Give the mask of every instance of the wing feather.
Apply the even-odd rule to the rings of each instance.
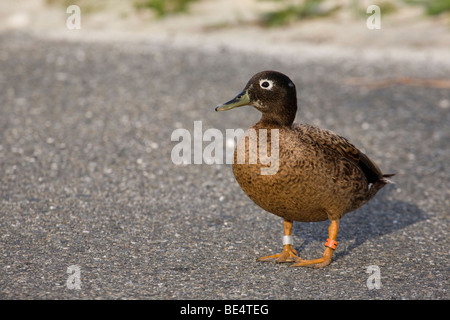
[[[383,178],[383,174],[377,165],[367,156],[363,153],[345,138],[331,131],[306,124],[296,124],[293,129],[300,131],[304,139],[305,136],[313,142],[317,143],[320,147],[329,149],[357,165],[363,172],[369,183],[373,183]]]

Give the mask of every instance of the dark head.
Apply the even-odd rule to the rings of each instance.
[[[297,109],[296,89],[294,83],[285,75],[279,72],[273,71],[264,71],[254,75],[248,82],[244,90],[232,100],[216,107],[215,111],[223,111],[246,105],[251,105],[263,113],[261,121],[281,125],[290,126],[294,121]]]

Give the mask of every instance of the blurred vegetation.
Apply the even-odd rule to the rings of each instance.
[[[189,5],[194,2],[199,0],[139,0],[134,2],[135,7],[138,9],[150,9],[155,12],[158,17],[161,18],[169,14],[187,12]]]
[[[322,17],[329,16],[340,8],[340,6],[327,7],[323,6],[323,0],[306,0],[302,3],[296,5],[289,1],[291,3],[287,3],[285,7],[279,10],[266,13],[262,17],[262,23],[267,26],[278,26],[286,24],[293,21],[302,19],[307,18]],[[282,0],[271,0],[280,2]]]
[[[406,3],[415,5],[419,5],[424,6],[428,15],[438,15],[445,12],[450,12],[450,0],[405,0]]]
[[[367,15],[366,10],[366,6],[362,5],[358,0],[349,1],[346,5],[333,5],[334,1],[318,0],[258,0],[261,1],[268,1],[277,2],[283,5],[281,9],[266,13],[261,18],[263,25],[268,26],[278,26],[287,24],[294,21],[329,16],[341,10],[347,10],[357,15]],[[450,0],[405,0],[401,1],[388,0],[374,1],[377,6],[378,5],[382,14],[391,14],[399,10],[402,5],[419,5],[425,8],[425,14],[434,16],[444,13],[450,13]]]
[[[366,15],[366,7],[357,0],[340,1],[326,0],[255,0],[255,2],[264,1],[277,2],[278,9],[263,13],[260,18],[261,25],[270,27],[275,26],[280,26],[304,19],[310,19],[324,17],[329,17],[337,12],[345,10],[359,16]],[[406,5],[420,6],[424,8],[424,13],[430,16],[434,16],[447,13],[450,14],[450,0],[378,0],[373,2],[380,7],[382,14],[392,14]],[[162,18],[172,14],[188,12],[191,4],[198,1],[215,1],[213,0],[133,0],[128,3],[135,10],[151,10],[158,18]],[[49,5],[53,5],[68,6],[74,4],[80,6],[81,10],[88,13],[100,11],[108,6],[113,6],[124,0],[44,0]]]
[[[151,10],[160,18],[164,17],[170,14],[181,13],[187,12],[190,4],[199,0],[134,0],[129,2],[130,7],[132,7],[137,10]],[[118,4],[122,1],[123,5],[123,0],[44,0],[49,5],[57,5],[67,7],[71,5],[78,5],[84,13],[98,12],[108,6],[113,6]]]
[[[391,1],[384,0],[386,1],[378,1],[376,4],[380,9],[381,14],[385,15],[387,14],[391,14],[397,12],[399,8],[398,6],[401,5],[397,2]],[[363,6],[358,6],[355,2],[354,7],[354,12],[355,12],[360,16],[367,16],[367,7]]]
[[[71,5],[78,5],[82,11],[82,12],[87,13],[97,12],[105,8],[111,1],[109,0],[55,0],[45,0],[45,2],[49,5],[57,5],[67,7]]]

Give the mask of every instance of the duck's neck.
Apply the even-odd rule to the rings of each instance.
[[[295,119],[296,111],[296,107],[295,110],[287,110],[282,112],[270,113],[263,113],[261,118],[259,122],[258,122],[261,126],[276,127],[291,127]]]

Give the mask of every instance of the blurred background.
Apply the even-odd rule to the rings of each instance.
[[[68,37],[97,37],[141,36],[194,42],[197,46],[218,45],[226,45],[239,46],[243,48],[278,43],[286,44],[292,47],[304,45],[337,45],[346,47],[389,49],[407,47],[416,50],[430,50],[447,49],[450,39],[450,0],[361,0],[243,0],[239,1],[219,0],[133,0],[129,1],[113,0],[22,0],[20,1],[1,1],[0,6],[0,28],[5,30],[24,30]],[[67,32],[65,22],[69,15],[66,11],[67,6],[77,4],[81,10],[81,29],[76,32]],[[365,11],[370,4],[377,4],[381,10],[381,31],[369,30],[366,26],[366,20],[370,15]]]

